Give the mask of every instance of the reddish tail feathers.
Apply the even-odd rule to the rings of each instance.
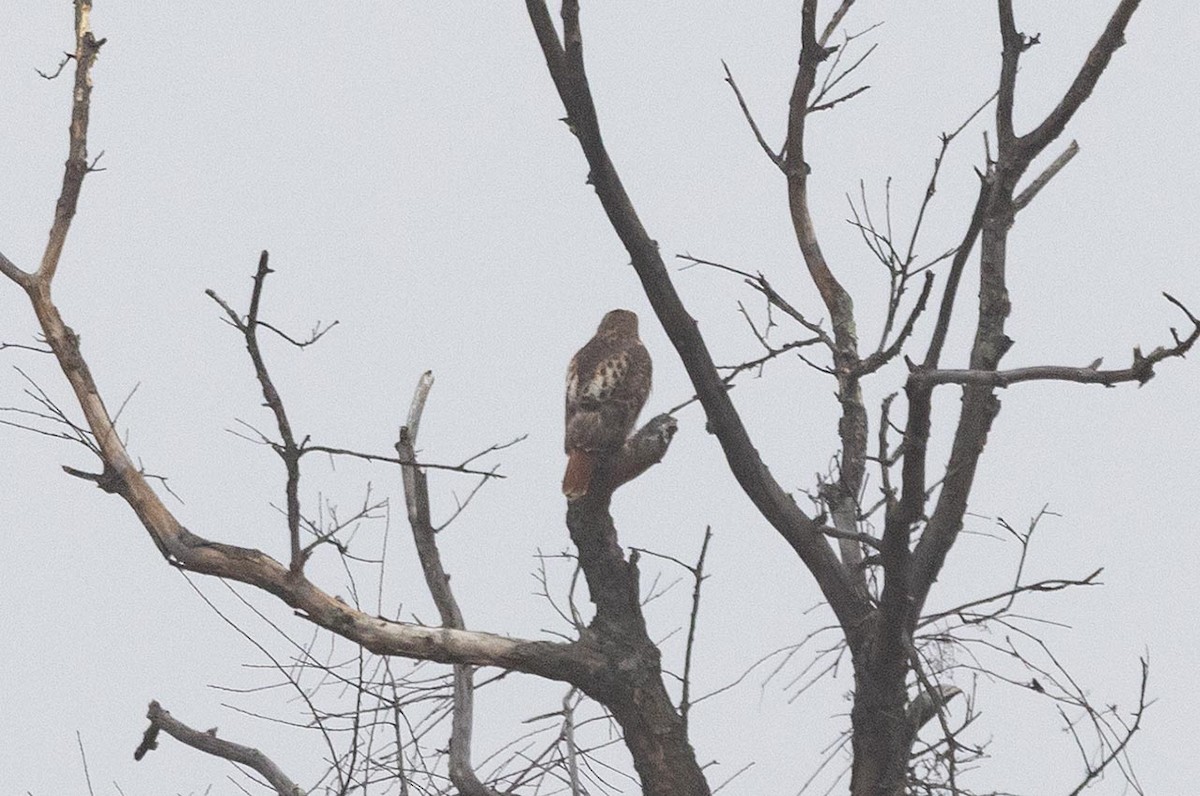
[[[569,499],[577,499],[587,494],[594,467],[594,455],[584,450],[571,450],[568,455],[568,463],[562,486],[563,493]]]

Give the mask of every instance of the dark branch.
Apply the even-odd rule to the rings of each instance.
[[[1146,709],[1149,705],[1146,698],[1146,693],[1148,681],[1148,660],[1140,658],[1141,672],[1138,705],[1133,714],[1133,721],[1125,730],[1124,734],[1097,765],[1090,766],[1085,776],[1078,786],[1068,796],[1078,796],[1098,777],[1123,754],[1129,742],[1140,728],[1142,718]]]
[[[502,479],[507,477],[492,470],[481,470],[469,468],[462,465],[450,465],[426,462],[415,459],[406,459],[379,454],[374,454],[322,445],[306,444],[301,450],[301,454],[322,453],[333,456],[342,456],[369,461],[406,466],[411,465],[426,469],[432,469],[481,476],[481,477]],[[494,445],[483,453],[500,450],[524,438],[523,437],[511,442]],[[481,453],[466,460],[470,461],[478,457]]]
[[[1176,344],[1170,347],[1159,346],[1148,354],[1143,354],[1138,346],[1133,349],[1132,364],[1126,369],[1100,370],[1101,358],[1084,367],[1058,366],[1035,366],[1005,370],[963,370],[945,369],[925,370],[918,367],[910,376],[910,382],[925,387],[942,384],[978,385],[996,387],[1007,387],[1016,383],[1039,380],[1050,380],[1102,385],[1111,387],[1121,383],[1136,382],[1142,386],[1154,377],[1154,366],[1165,359],[1185,356],[1200,337],[1200,321],[1172,296],[1164,293],[1165,298],[1182,310],[1193,324],[1193,331],[1184,339],[1172,328]]]
[[[781,155],[775,152],[767,142],[749,109],[743,96],[733,77],[731,72],[726,62],[722,59],[722,64],[726,76],[725,80],[729,84],[733,91],[745,118],[750,126],[755,138],[769,159],[779,168],[783,169],[783,159]]]
[[[286,474],[285,490],[287,522],[291,549],[290,567],[297,572],[303,568],[304,557],[300,541],[300,511],[299,490],[301,447],[297,442],[280,395],[271,378],[261,351],[257,331],[260,325],[259,312],[266,277],[274,271],[268,267],[269,254],[265,249],[261,254],[254,278],[249,310],[244,320],[211,289],[205,293],[224,309],[231,322],[242,334],[267,406],[273,413],[282,443],[272,446],[284,463]]]
[[[1021,149],[1035,154],[1041,151],[1060,135],[1069,121],[1091,94],[1115,52],[1125,41],[1125,29],[1141,0],[1121,0],[1101,35],[1093,46],[1080,70],[1058,104],[1036,129],[1018,139]],[[1011,7],[1008,11],[1011,20]]]
[[[814,574],[835,612],[846,626],[853,626],[870,608],[856,593],[852,580],[812,521],[782,488],[764,465],[729,397],[696,324],[683,305],[672,284],[657,245],[646,232],[605,148],[584,67],[577,3],[567,2],[563,5],[565,47],[560,41],[545,3],[540,0],[526,0],[527,8],[550,74],[590,168],[589,177],[612,226],[625,247],[650,302],[685,367],[708,418],[707,428],[718,437],[733,475],[764,516],[802,558]]]

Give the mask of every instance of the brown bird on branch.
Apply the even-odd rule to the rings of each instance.
[[[565,411],[565,445],[568,461],[562,489],[569,500],[586,495],[595,473],[611,464],[632,430],[637,418],[651,391],[652,365],[649,355],[638,336],[638,317],[629,310],[613,309],[605,315],[593,337],[571,359],[567,373]]]

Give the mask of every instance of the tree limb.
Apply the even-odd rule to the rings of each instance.
[[[527,9],[552,79],[567,112],[569,123],[590,166],[589,178],[613,228],[627,250],[649,300],[686,369],[708,418],[707,428],[717,436],[735,478],[766,519],[778,531],[807,564],[843,625],[854,626],[870,607],[857,593],[850,576],[819,532],[817,524],[801,510],[792,497],[783,490],[762,461],[728,395],[694,319],[687,312],[673,286],[655,241],[648,236],[605,149],[584,66],[577,3],[563,2],[565,46],[561,43],[544,0],[526,0]]]
[[[462,613],[450,587],[450,578],[442,564],[430,515],[429,493],[425,473],[414,465],[403,465],[402,472],[407,511],[416,549],[428,588],[441,618],[443,627],[465,631]],[[498,796],[497,792],[483,784],[476,774],[471,761],[471,744],[474,700],[473,667],[465,664],[455,664],[453,668],[453,697],[449,763],[449,776],[455,787],[465,796]],[[433,373],[427,370],[420,379],[412,400],[405,426],[401,428],[395,450],[402,461],[416,461],[414,448],[425,403],[433,383]]]
[[[783,168],[783,157],[774,151],[765,139],[757,123],[753,117],[743,96],[732,75],[727,63],[722,59],[722,64],[726,76],[725,80],[729,84],[735,95],[743,114],[760,146],[769,159],[779,168]]]
[[[1036,128],[1020,138],[1019,145],[1022,149],[1036,153],[1041,151],[1060,135],[1069,121],[1091,94],[1116,50],[1125,43],[1125,30],[1133,14],[1138,8],[1140,0],[1121,0],[1108,22],[1105,29],[1091,49],[1083,65],[1057,105]],[[1007,13],[1011,19],[1011,7]]]
[[[217,738],[216,728],[206,731],[197,731],[177,720],[156,701],[150,701],[147,716],[151,723],[134,755],[135,760],[140,760],[149,751],[157,748],[157,736],[159,729],[188,746],[203,752],[255,770],[266,779],[280,796],[304,796],[305,791],[288,778],[278,766],[259,750]]]
[[[979,317],[969,365],[972,371],[994,371],[1012,343],[1003,330],[1010,306],[1006,283],[1007,239],[1014,213],[1014,188],[1031,161],[1051,142],[1090,93],[1113,52],[1123,40],[1123,31],[1138,0],[1122,0],[1101,37],[1097,41],[1083,69],[1058,105],[1034,132],[1018,139],[1013,130],[1013,104],[1020,55],[1036,41],[1025,38],[1016,29],[1011,0],[998,0],[1003,50],[996,119],[998,135],[997,159],[990,167],[986,180],[990,183],[981,224],[981,244]],[[961,527],[977,465],[993,420],[1001,407],[990,384],[966,384],[962,408],[940,497],[914,553],[915,560],[912,602],[918,613]]]
[[[268,265],[269,253],[263,249],[253,281],[253,286],[248,313],[244,320],[211,289],[205,292],[224,309],[231,322],[244,338],[266,405],[274,415],[282,443],[272,447],[284,463],[286,474],[285,488],[286,514],[291,549],[290,566],[295,571],[301,571],[305,562],[300,543],[300,510],[299,491],[301,447],[297,443],[281,397],[272,380],[262,354],[257,335],[262,294],[266,278],[273,271]]]
[[[1103,385],[1110,387],[1120,383],[1133,382],[1143,385],[1153,378],[1155,365],[1165,359],[1184,356],[1200,337],[1200,324],[1197,324],[1189,336],[1180,340],[1170,348],[1158,347],[1148,354],[1143,354],[1139,348],[1134,347],[1132,364],[1127,368],[1106,370],[1099,369],[1100,359],[1085,367],[1059,366],[1034,366],[1005,370],[966,370],[944,369],[926,371],[918,369],[909,378],[922,385],[954,384],[999,387],[1003,388],[1021,382],[1047,380]]]
[[[1044,171],[1016,196],[1013,203],[1014,213],[1018,213],[1031,202],[1056,174],[1070,162],[1079,151],[1079,147],[1076,141],[1072,141],[1068,146]]]

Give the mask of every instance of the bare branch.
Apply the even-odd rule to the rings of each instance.
[[[1149,704],[1146,698],[1146,693],[1148,681],[1148,661],[1145,657],[1140,659],[1141,671],[1138,705],[1133,714],[1133,721],[1126,729],[1123,735],[1096,766],[1090,766],[1083,780],[1068,796],[1077,796],[1084,791],[1090,784],[1094,780],[1102,774],[1108,766],[1119,759],[1124,752],[1129,742],[1140,728],[1142,717]]]
[[[323,445],[305,444],[301,451],[301,455],[312,453],[323,453],[333,456],[343,456],[367,461],[394,464],[404,466],[412,465],[425,469],[433,469],[491,478],[503,479],[507,477],[492,470],[483,470],[468,468],[463,465],[449,465],[417,460],[408,460],[391,456],[367,453]],[[466,461],[471,461],[486,453],[502,449],[521,440],[523,436],[511,442],[494,445],[484,452],[471,457]]]
[[[291,336],[272,325],[259,319],[258,326],[267,329],[294,346],[301,349],[305,348],[317,342],[328,332],[333,328],[338,325],[339,321],[335,320],[329,324],[323,325],[319,322],[315,324],[307,337],[303,339],[297,339]]]
[[[301,447],[297,443],[281,397],[270,376],[263,357],[257,335],[260,305],[266,278],[272,271],[268,265],[269,253],[263,249],[254,278],[249,310],[244,320],[211,290],[205,292],[223,308],[233,324],[243,336],[267,406],[273,413],[282,443],[272,446],[284,463],[286,474],[285,490],[287,523],[291,548],[290,568],[298,573],[303,567],[305,560],[300,541],[300,511],[299,490]]]
[[[1059,105],[1033,133],[1018,139],[1013,128],[1013,111],[1019,56],[1037,41],[1018,33],[1013,15],[1012,0],[999,0],[1000,29],[1003,46],[996,118],[998,141],[996,160],[989,165],[975,218],[979,218],[981,234],[980,284],[978,321],[969,363],[971,371],[994,371],[1013,342],[1003,333],[1010,308],[1006,276],[1007,239],[1013,216],[1015,184],[1034,157],[1054,138],[1090,93],[1123,36],[1124,27],[1138,4],[1137,0],[1122,0],[1079,75]],[[916,561],[913,577],[912,605],[919,611],[958,533],[976,471],[992,423],[1000,408],[992,384],[972,384],[964,386],[963,408],[955,434],[943,489],[914,553]],[[1130,370],[1134,380],[1151,376],[1153,363],[1142,365],[1140,352],[1135,352],[1134,366]],[[924,412],[925,390],[915,389],[910,396],[910,407],[915,399],[919,412]],[[938,328],[927,359],[940,352],[944,331]],[[944,301],[942,311],[948,324],[948,310]],[[927,417],[916,426],[927,428]]]
[[[1065,150],[1028,186],[1016,196],[1013,202],[1014,213],[1018,213],[1033,200],[1036,196],[1062,168],[1080,151],[1077,142],[1073,140]]]
[[[863,85],[832,100],[814,104],[809,109],[810,114],[830,109],[841,103],[849,100],[869,89],[870,85]]]
[[[840,72],[837,71],[842,58],[847,51],[849,43],[854,37],[846,36],[843,45],[838,48],[833,62],[815,97],[809,105],[808,112],[810,113],[829,108],[866,90],[870,87],[864,86],[854,90],[842,97],[829,102],[822,102],[832,89],[861,66],[877,48],[877,44],[873,45],[853,63]],[[872,31],[877,25],[867,29]]]
[[[62,184],[48,241],[37,272],[31,273],[22,270],[0,253],[0,272],[29,292],[37,289],[47,292],[54,276],[77,205],[84,177],[90,170],[87,154],[87,136],[90,114],[91,72],[105,39],[96,39],[90,29],[91,0],[75,0],[75,51],[66,56],[55,73],[41,75],[48,79],[56,78],[70,59],[76,62],[71,120],[69,131],[69,148]]]
[[[742,276],[747,284],[765,297],[770,305],[780,310],[808,330],[814,333],[831,352],[837,350],[834,341],[820,324],[809,320],[780,294],[774,288],[761,272],[754,274],[723,264],[681,253],[677,258],[685,260],[692,266],[699,265],[709,266]]]
[[[985,211],[991,192],[990,182],[986,179],[981,181],[980,190],[969,222],[960,244],[956,247],[951,265],[947,275],[938,315],[924,361],[926,367],[937,367],[949,330],[954,308],[957,300],[957,291],[962,275],[975,244],[981,233]]]
[[[941,144],[939,152],[935,159],[931,175],[915,221],[905,257],[904,263],[912,263],[918,238],[923,227],[926,211],[936,192],[938,178],[948,149],[950,145],[974,119],[994,101],[998,95],[998,90],[981,103],[953,132],[941,134]]]
[[[77,729],[76,733],[77,743],[79,750],[89,796],[94,796],[94,790],[92,786],[88,764],[80,732]]]
[[[843,0],[831,17],[817,42],[823,47],[827,45],[830,38],[842,21],[853,5],[856,0]]]
[[[1009,607],[1014,597],[1024,594],[1038,592],[1052,592],[1074,587],[1100,585],[1098,579],[1103,571],[1102,567],[1082,578],[1074,579],[1056,578],[1046,579],[1032,583],[1020,584],[998,593],[968,601],[951,609],[923,616],[919,624],[925,626],[939,621],[947,617],[965,614],[975,608],[1004,600]],[[991,614],[982,618],[991,618]]]
[[[563,8],[565,45],[560,42],[544,0],[526,0],[526,6],[550,74],[590,168],[590,180],[616,234],[623,243],[658,318],[681,359],[706,412],[709,429],[718,437],[733,475],[765,517],[792,546],[814,574],[838,616],[848,626],[853,626],[870,608],[860,599],[850,578],[822,536],[814,532],[816,525],[783,489],[767,469],[730,400],[699,329],[686,310],[672,284],[657,245],[647,233],[604,146],[584,65],[577,3],[565,2]]]
[[[575,721],[572,700],[574,696],[574,688],[565,694],[562,701],[563,711],[563,737],[567,747],[567,764],[571,796],[583,796],[584,791],[581,786],[578,765],[578,751],[575,739]]]
[[[856,375],[865,375],[873,372],[892,360],[898,355],[912,333],[916,321],[924,311],[932,287],[933,279],[932,273],[927,272],[921,292],[908,317],[892,344],[885,349],[878,350],[861,361],[855,368]]]
[[[1016,383],[1039,380],[1050,380],[1109,386],[1127,382],[1136,382],[1141,386],[1154,377],[1154,366],[1165,359],[1185,356],[1200,337],[1200,322],[1179,302],[1168,294],[1163,295],[1187,314],[1195,328],[1183,339],[1172,329],[1177,344],[1170,347],[1159,346],[1148,354],[1143,354],[1139,347],[1134,347],[1131,366],[1123,369],[1101,370],[1100,366],[1103,360],[1099,359],[1084,367],[1058,366],[1033,366],[1007,370],[945,369],[925,370],[917,367],[910,375],[910,382],[924,386],[943,384],[978,385],[1004,388]]]
[[[90,114],[91,70],[106,39],[96,39],[90,29],[91,0],[75,0],[75,32],[76,44],[74,58],[76,63],[71,120],[69,131],[69,152],[65,167],[63,182],[48,242],[36,275],[39,284],[47,290],[55,274],[71,223],[76,211],[83,180],[89,169],[87,150],[87,137]]]
[[[601,664],[597,653],[579,645],[510,638],[486,633],[423,627],[367,614],[313,585],[297,568],[299,521],[298,505],[293,506],[295,533],[290,567],[261,551],[208,540],[186,529],[162,502],[123,444],[80,347],[79,336],[67,326],[50,296],[48,272],[38,272],[27,292],[44,336],[73,391],[104,467],[104,484],[128,504],[169,563],[182,569],[248,584],[272,594],[313,623],[349,639],[376,654],[472,665],[493,665],[567,682],[584,679]],[[214,295],[235,327],[252,331],[256,324],[261,287],[266,274],[266,257],[261,258],[249,317],[245,321]],[[72,129],[79,132],[78,117],[85,117],[87,94],[76,92]],[[77,0],[77,27],[91,5],[84,0]],[[66,227],[56,220],[55,233],[65,235]],[[84,42],[93,56],[100,44]]]
[[[1030,154],[1030,159],[1060,135],[1068,122],[1091,94],[1115,52],[1125,41],[1125,29],[1141,0],[1121,0],[1102,33],[1093,46],[1076,76],[1058,104],[1036,128],[1019,139],[1019,147]],[[1011,19],[1011,7],[1007,13]]]
[[[14,349],[31,351],[35,353],[52,354],[53,352],[49,349],[30,345],[14,343],[8,343],[0,342],[0,351],[11,348]]]
[[[74,53],[64,53],[63,57],[53,72],[47,73],[35,68],[35,72],[44,79],[49,80],[53,80],[59,77],[67,63],[75,58]]]
[[[256,771],[266,779],[280,796],[304,796],[305,791],[286,776],[278,766],[259,750],[217,738],[216,729],[197,731],[177,720],[156,701],[151,701],[147,715],[151,723],[134,755],[135,760],[139,760],[149,751],[157,748],[157,735],[159,729],[183,743],[207,754],[226,759],[237,764],[246,766]]]
[[[33,281],[33,275],[19,268],[7,257],[0,253],[0,272],[23,288],[28,290]]]
[[[740,90],[736,83],[726,62],[722,59],[722,64],[726,76],[725,80],[731,87],[742,111],[757,141],[769,159],[779,168],[783,168],[783,157],[774,151],[766,141],[761,131],[752,115]]]
[[[881,544],[880,540],[870,534],[826,526],[820,527],[820,532],[829,537],[849,541],[875,549],[879,549]]]
[[[450,578],[443,567],[431,521],[428,488],[425,474],[414,465],[404,465],[402,471],[407,510],[416,548],[427,586],[440,616],[443,627],[464,630],[465,626],[461,611],[450,587]],[[451,781],[466,796],[497,796],[496,792],[479,781],[471,761],[471,744],[474,698],[473,667],[457,663],[454,667],[454,680],[449,769]],[[415,390],[406,421],[395,447],[401,461],[415,461],[414,448],[424,407],[434,381],[432,371],[426,371],[421,377]]]
[[[695,566],[689,568],[693,576],[694,584],[686,645],[679,711],[686,733],[688,725],[688,718],[691,706],[690,694],[691,690],[691,672],[702,584],[705,578],[704,565],[709,544],[712,537],[711,527],[706,527],[704,538]]]

